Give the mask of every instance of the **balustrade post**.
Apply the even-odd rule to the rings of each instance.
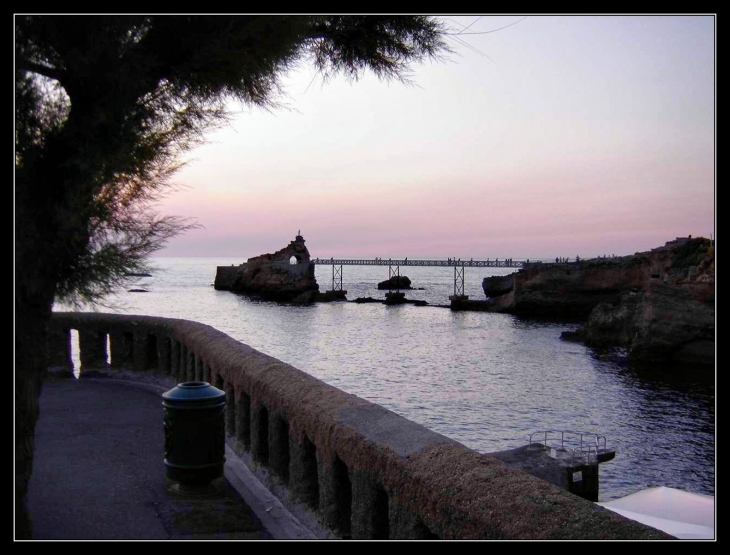
[[[290,462],[289,441],[289,426],[282,411],[277,410],[270,413],[269,439],[269,465],[273,473],[277,476],[286,484],[289,482],[289,466]]]
[[[235,399],[236,407],[236,425],[235,447],[237,451],[247,451],[251,449],[251,405],[250,396],[246,393],[242,391],[237,391],[238,398]]]
[[[253,400],[251,403],[251,454],[253,459],[259,463],[268,466],[269,460],[269,420],[268,409],[264,406]]]
[[[319,509],[319,473],[316,446],[312,443],[304,432],[295,433],[290,430],[290,472],[289,489],[293,498],[304,502],[313,510]]]
[[[81,366],[80,373],[93,369],[104,368],[107,366],[107,334],[93,330],[79,330],[79,351]]]
[[[133,337],[128,333],[121,331],[110,332],[109,342],[110,342],[111,367],[119,369],[128,365],[133,362]]]
[[[180,361],[182,353],[182,345],[177,339],[171,338],[170,374],[175,380],[179,381],[185,381],[184,379],[180,380]]]
[[[49,331],[48,339],[49,369],[55,376],[65,376],[69,377],[73,375],[73,364],[71,344],[71,336],[70,329],[66,329],[51,325]]]
[[[389,501],[387,492],[377,481],[373,473],[366,471],[350,471],[352,487],[352,539],[389,539]]]
[[[195,356],[194,363],[195,368],[194,375],[194,379],[197,381],[207,381],[205,377],[205,365],[199,356]]]
[[[184,376],[186,381],[195,381],[195,354],[186,347],[185,350],[185,354],[183,371],[182,375]]]
[[[158,371],[164,374],[169,374],[171,367],[171,349],[172,345],[170,337],[163,336],[158,338]]]
[[[150,334],[144,328],[134,333],[133,364],[135,370],[141,372],[149,370],[156,358],[156,337]],[[155,354],[151,353],[154,348]]]
[[[223,390],[225,393],[226,406],[225,421],[225,427],[226,435],[235,437],[236,429],[235,431],[236,423],[236,414],[235,393],[234,386],[230,383],[228,383]]]
[[[414,502],[411,498],[407,504],[402,503],[400,499],[390,498],[388,506],[388,515],[389,533],[391,538],[398,539],[429,540],[440,539],[440,537],[429,529],[424,523],[418,512],[425,511],[423,506],[414,507]]]
[[[328,457],[329,463],[321,466],[320,481],[320,507],[325,525],[334,530],[344,538],[351,538],[352,514],[352,487],[348,467],[335,453]]]

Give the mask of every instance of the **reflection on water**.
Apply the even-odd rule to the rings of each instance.
[[[661,485],[714,495],[714,380],[703,384],[696,375],[668,378],[665,372],[644,373],[628,368],[615,353],[596,353],[577,343],[560,341],[560,333],[577,325],[532,321],[499,314],[456,312],[432,306],[332,303],[307,306],[278,305],[212,289],[216,265],[239,264],[239,260],[183,259],[158,259],[166,271],[136,283],[150,292],[120,295],[128,313],[183,318],[208,324],[255,348],[288,363],[332,385],[379,404],[483,453],[518,447],[527,442],[531,432],[549,429],[568,429],[603,434],[616,452],[615,460],[601,465],[601,501],[619,497],[649,486]],[[432,304],[446,303],[453,292],[453,272],[448,268],[409,267],[402,270],[420,290],[407,292],[408,298],[425,300]],[[384,292],[376,289],[377,282],[387,279],[387,267],[344,267],[343,285],[350,299],[361,297],[383,298]],[[482,299],[481,281],[492,269],[466,269],[466,294]],[[316,266],[321,290],[330,288],[331,268]],[[501,274],[510,273],[508,269],[494,269]]]

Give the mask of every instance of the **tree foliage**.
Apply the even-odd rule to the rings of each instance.
[[[182,218],[157,216],[153,206],[171,186],[171,178],[180,167],[180,154],[203,141],[205,132],[226,121],[226,103],[232,100],[265,108],[275,108],[284,74],[300,64],[312,63],[325,79],[339,73],[356,80],[367,69],[384,78],[408,81],[411,64],[446,53],[443,30],[436,20],[423,16],[167,16],[152,15],[76,16],[19,15],[15,17],[15,90],[16,442],[16,535],[29,537],[30,527],[23,503],[32,465],[32,438],[38,412],[37,399],[48,360],[43,346],[55,297],[93,301],[109,293],[128,273],[143,270],[146,258],[169,238],[194,224]]]
[[[180,154],[201,142],[206,131],[226,120],[225,103],[231,100],[268,108],[275,107],[283,75],[298,64],[310,61],[325,78],[341,72],[356,80],[367,68],[380,77],[407,80],[410,63],[436,56],[445,49],[438,23],[424,16],[25,16],[16,18],[16,183],[25,188],[49,168],[63,163],[62,182],[53,184],[53,197],[72,191],[75,197],[58,199],[61,213],[53,216],[69,220],[79,237],[56,252],[68,251],[68,258],[59,266],[57,296],[91,301],[105,295],[129,272],[142,270],[147,256],[172,236],[190,227],[190,222],[176,217],[155,217],[150,208],[170,186],[170,178],[179,168]],[[53,155],[64,152],[63,162]]]

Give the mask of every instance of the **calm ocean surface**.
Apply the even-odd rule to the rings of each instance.
[[[616,459],[600,465],[600,501],[607,501],[652,486],[667,486],[710,495],[715,494],[715,408],[714,383],[695,376],[671,377],[661,373],[636,373],[611,357],[601,356],[579,344],[559,340],[560,332],[577,326],[524,320],[508,315],[452,311],[441,307],[387,306],[380,304],[326,303],[304,306],[290,306],[252,300],[212,288],[217,266],[242,263],[242,258],[156,258],[154,277],[138,278],[131,287],[147,289],[147,293],[124,293],[110,300],[116,308],[98,308],[102,311],[188,319],[207,324],[259,350],[288,363],[332,385],[383,406],[482,453],[523,446],[532,432],[552,429],[591,432],[606,436],[608,447],[616,450]],[[400,271],[422,290],[407,291],[407,298],[427,300],[430,304],[448,304],[448,295],[453,294],[453,268],[403,266]],[[350,300],[360,297],[384,298],[376,283],[388,278],[388,267],[343,266],[343,286]],[[472,299],[483,299],[482,277],[512,273],[510,268],[467,268],[465,290]],[[317,265],[316,274],[321,292],[332,287],[332,267]]]

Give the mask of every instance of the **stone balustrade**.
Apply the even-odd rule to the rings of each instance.
[[[143,316],[59,312],[53,314],[49,351],[52,369],[71,369],[71,330],[78,330],[81,377],[96,369],[168,376],[177,383],[188,381],[207,381],[227,393],[226,428],[229,443],[241,454],[248,454],[253,465],[265,468],[279,485],[284,486],[290,501],[307,505],[337,537],[365,539],[668,539],[666,534],[627,519],[549,483],[507,466],[494,457],[482,455],[447,437],[431,431],[380,406],[341,391],[285,363],[257,351],[211,327],[191,321]]]

